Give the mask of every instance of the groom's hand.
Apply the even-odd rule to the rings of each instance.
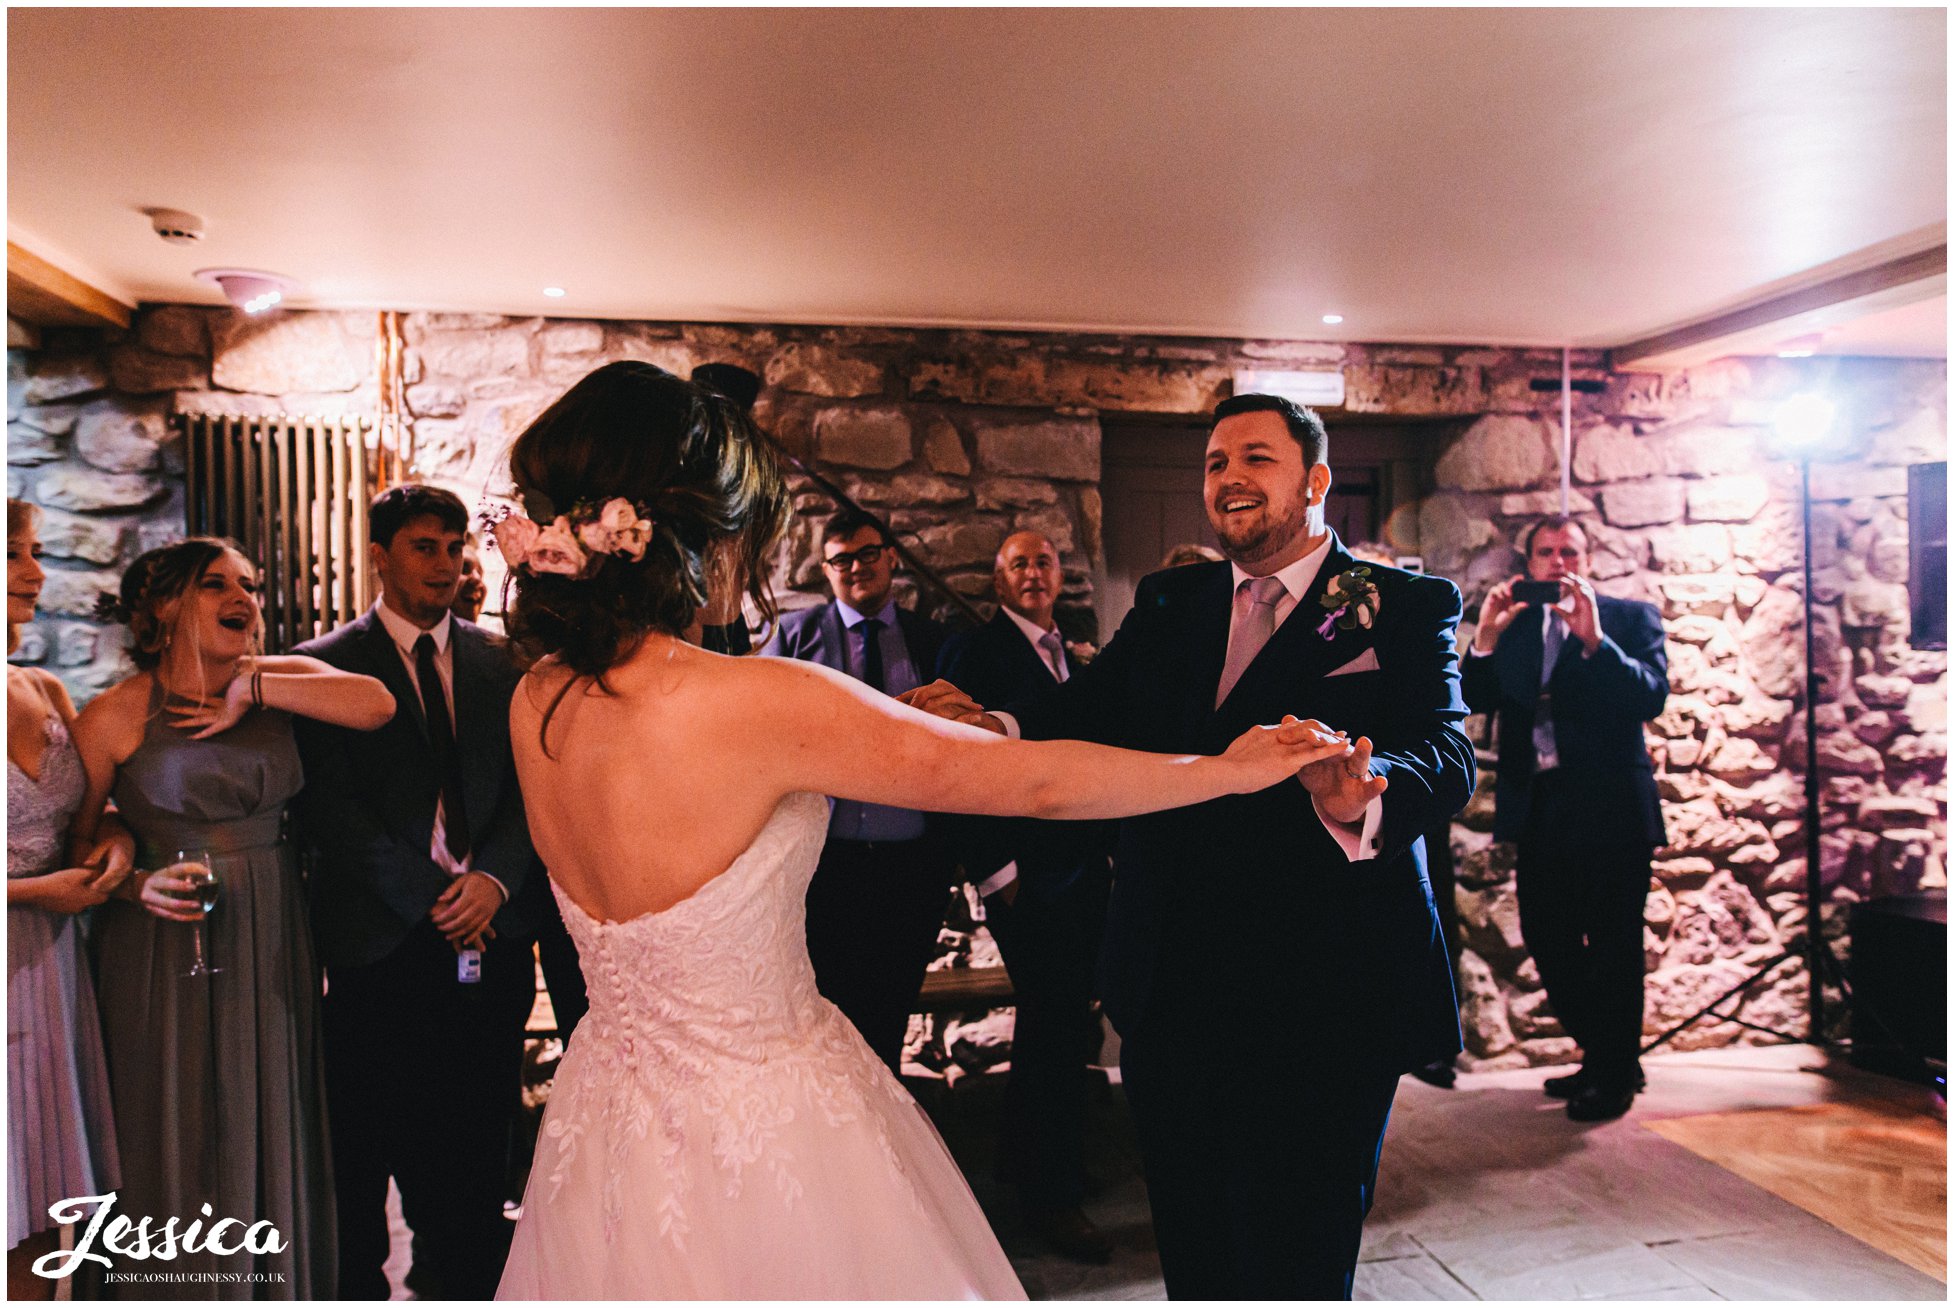
[[[912,689],[896,697],[900,702],[924,712],[952,721],[978,726],[1005,735],[1002,724],[952,683],[939,679],[931,683]]]
[[[1388,783],[1383,776],[1371,776],[1370,763],[1373,747],[1368,737],[1358,737],[1349,756],[1331,758],[1307,765],[1299,771],[1298,777],[1325,815],[1335,821],[1348,823],[1361,822],[1371,801],[1384,792]]]

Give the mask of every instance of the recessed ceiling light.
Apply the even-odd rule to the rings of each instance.
[[[1340,324],[1345,320],[1342,314],[1326,314],[1322,316],[1322,322],[1327,325],[1335,325]]]
[[[566,293],[565,288],[552,286],[544,288],[542,293],[547,297],[554,298],[562,298]]]

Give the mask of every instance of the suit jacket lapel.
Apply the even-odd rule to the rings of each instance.
[[[1215,711],[1215,697],[1226,660],[1233,596],[1232,570],[1226,565],[1213,565],[1213,579],[1201,585],[1191,601],[1187,631],[1192,633],[1192,651],[1185,682],[1194,692],[1187,702],[1194,722],[1205,722]],[[1239,680],[1231,698],[1240,686]]]
[[[823,642],[830,657],[822,659],[819,650],[813,661],[824,663],[837,671],[848,672],[848,648],[846,631],[836,602],[830,601],[826,606],[820,622]]]
[[[363,636],[373,670],[394,697],[397,714],[405,711],[418,730],[423,746],[430,745],[422,702],[407,672],[398,650],[386,628],[373,612],[369,611],[359,621],[368,624]]]
[[[1051,668],[1000,604],[990,623],[997,631],[997,636],[1012,652],[1009,657],[1022,668],[1021,680],[1027,680],[1029,686],[1041,686],[1046,682],[1057,682]],[[1068,659],[1066,664],[1068,677],[1074,670]],[[1040,675],[1038,680],[1028,680],[1035,673]],[[1064,657],[1064,648],[1061,642],[1061,653]]]
[[[489,743],[488,733],[495,729],[494,706],[484,665],[486,652],[480,632],[464,630],[458,621],[451,623],[450,638],[457,757],[461,773],[464,806],[470,829],[470,843],[492,809],[494,777],[483,762],[493,753],[484,747]],[[506,725],[506,711],[501,720]]]
[[[1243,673],[1224,704],[1276,677],[1285,685],[1315,679],[1358,656],[1374,642],[1370,631],[1360,626],[1347,631],[1333,626],[1329,638],[1317,632],[1329,611],[1320,602],[1332,579],[1356,564],[1354,558],[1342,549],[1334,534],[1324,547],[1326,554],[1307,590]],[[1229,613],[1222,618],[1224,661]],[[1219,681],[1219,668],[1210,683],[1210,698]]]

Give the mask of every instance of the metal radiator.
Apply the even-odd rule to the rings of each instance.
[[[262,570],[266,651],[280,652],[353,619],[370,604],[372,591],[366,557],[368,503],[377,490],[398,478],[397,458],[381,444],[369,449],[370,418],[333,417],[183,415],[188,533],[231,537]]]

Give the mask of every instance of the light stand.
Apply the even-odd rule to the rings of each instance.
[[[1808,971],[1808,1028],[1804,1043],[1824,1046],[1822,970],[1849,1001],[1851,993],[1844,972],[1823,936],[1820,910],[1822,883],[1820,781],[1816,749],[1819,678],[1815,660],[1811,471],[1813,447],[1824,434],[1832,418],[1830,405],[1812,396],[1788,404],[1790,422],[1780,421],[1786,441],[1796,446],[1800,472],[1804,596],[1803,615],[1806,737],[1805,744],[1806,941],[1803,953]],[[1799,957],[1799,950],[1787,949],[1757,967],[1750,975],[1655,1037],[1639,1051],[1648,1054],[1714,1011],[1729,998],[1747,993],[1776,968]],[[1720,1019],[1789,1041],[1797,1037],[1729,1015],[1716,1014]]]

